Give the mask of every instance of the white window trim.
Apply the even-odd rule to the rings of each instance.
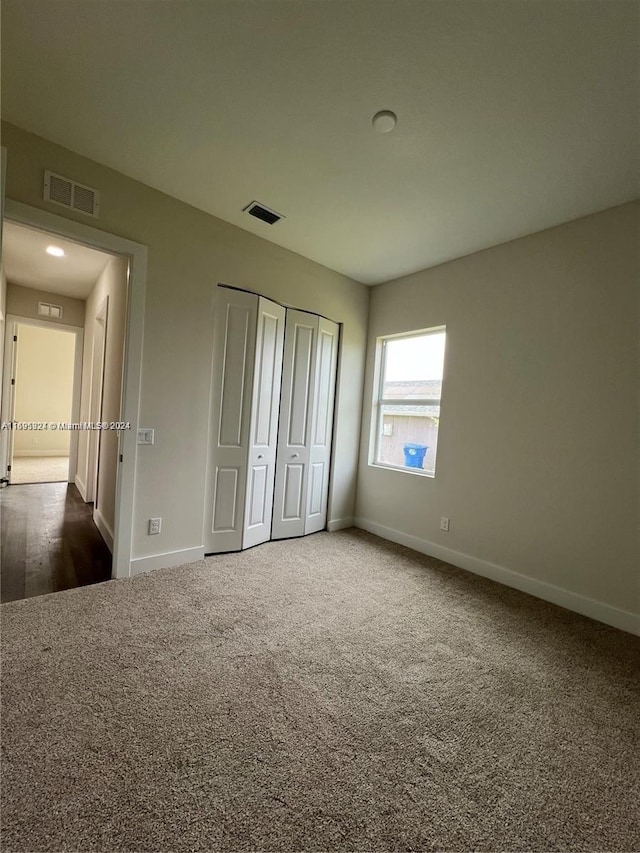
[[[378,461],[379,445],[382,435],[382,410],[385,405],[399,405],[398,398],[386,398],[382,396],[386,366],[387,342],[401,339],[405,340],[415,337],[423,337],[427,335],[446,333],[446,325],[411,332],[380,336],[376,340],[376,359],[373,388],[374,392],[372,403],[370,443],[369,444],[369,466],[435,479],[435,474],[422,469],[414,469],[389,463]],[[441,406],[441,397],[436,398],[414,398],[401,401],[402,406],[417,406],[434,405]]]

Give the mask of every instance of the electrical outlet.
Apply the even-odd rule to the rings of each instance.
[[[449,532],[450,526],[450,519],[447,517],[441,517],[440,523],[440,527],[441,531],[448,532]]]
[[[148,535],[160,534],[161,530],[162,520],[161,518],[150,518],[148,524]]]

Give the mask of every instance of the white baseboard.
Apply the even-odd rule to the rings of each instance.
[[[130,575],[132,576],[157,569],[168,568],[204,559],[204,555],[205,551],[204,546],[200,546],[144,557],[135,558],[131,560],[131,566]]]
[[[630,633],[640,635],[640,615],[623,610],[542,581],[518,573],[504,567],[401,532],[378,524],[367,519],[356,517],[353,525],[383,538],[444,561],[473,573],[490,579]]]
[[[113,553],[113,544],[114,536],[113,531],[108,523],[100,511],[101,510],[95,510],[93,514],[93,519],[96,526],[101,534],[111,553]]]
[[[333,532],[342,529],[348,528],[354,526],[354,517],[347,517],[328,521],[327,528],[329,532]]]
[[[57,450],[23,450],[19,452],[14,452],[14,459],[25,458],[36,458],[59,457],[68,457],[69,454],[62,449]]]
[[[75,484],[81,496],[82,499],[86,504],[87,500],[87,491],[85,483],[83,482],[78,474],[76,474],[75,479]]]

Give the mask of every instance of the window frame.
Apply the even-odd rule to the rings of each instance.
[[[371,429],[369,463],[370,467],[377,467],[435,479],[435,470],[431,473],[425,470],[396,465],[378,460],[383,427],[383,407],[388,406],[399,405],[399,398],[384,398],[383,393],[386,372],[387,352],[387,344],[394,341],[403,340],[435,334],[445,334],[445,358],[446,356],[446,325],[397,334],[380,336],[376,338],[376,368],[373,387],[373,394],[371,418]],[[439,406],[441,411],[442,387],[440,397],[402,399],[402,406]],[[441,386],[444,384],[444,364]]]

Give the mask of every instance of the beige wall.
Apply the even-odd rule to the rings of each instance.
[[[0,417],[4,416],[3,406],[4,406],[3,396],[4,384],[4,357],[6,306],[7,283],[1,257],[0,260]],[[6,431],[0,431],[0,478],[6,477],[8,439]]]
[[[84,323],[85,304],[84,300],[77,299],[21,286],[9,282],[7,290],[7,314],[20,316],[47,322],[53,325],[70,325],[82,327]],[[60,305],[63,310],[63,316],[59,319],[51,317],[43,317],[38,314],[38,305],[40,301]]]
[[[149,246],[144,336],[141,425],[156,428],[156,445],[138,449],[134,519],[134,556],[152,555],[202,545],[202,534],[212,336],[212,300],[215,283],[222,282],[256,291],[277,301],[325,315],[343,325],[342,349],[339,367],[334,465],[330,498],[329,519],[352,518],[354,509],[369,291],[363,285],[204,213],[96,163],[3,122],[3,144],[8,148],[7,197],[102,229]],[[101,190],[100,219],[96,221],[45,203],[42,198],[42,170],[50,169]],[[162,534],[147,536],[147,518],[163,517]]]
[[[358,517],[424,542],[432,543],[627,611],[640,612],[639,587],[640,574],[638,489],[640,468],[638,331],[640,284],[638,230],[640,205],[634,203],[590,216],[372,289],[368,358],[357,508]],[[447,344],[436,479],[369,467],[367,460],[375,337],[447,324]],[[440,516],[452,518],[449,534],[439,530]]]
[[[26,325],[18,325],[18,344],[16,370],[15,420],[27,423],[38,422],[71,422],[75,347],[76,337],[72,332]],[[14,435],[14,456],[60,456],[69,454],[70,431],[48,430],[17,430]]]
[[[4,357],[4,336],[6,312],[7,282],[1,258],[0,259],[0,407],[2,402],[3,384],[2,380]]]
[[[80,421],[87,422],[94,420],[90,409],[94,340],[96,332],[96,317],[107,299],[106,347],[104,368],[102,421],[111,422],[120,420],[122,388],[123,348],[126,315],[128,262],[122,258],[113,258],[106,266],[86,301]],[[117,432],[108,430],[100,433],[100,448],[98,493],[95,503],[109,531],[113,537],[115,510],[115,491],[118,448]],[[97,433],[83,430],[78,434],[78,466],[76,479],[81,492],[85,497],[88,477],[89,442],[98,438]]]
[[[6,314],[7,283],[3,265],[0,258],[0,321],[4,321]]]

